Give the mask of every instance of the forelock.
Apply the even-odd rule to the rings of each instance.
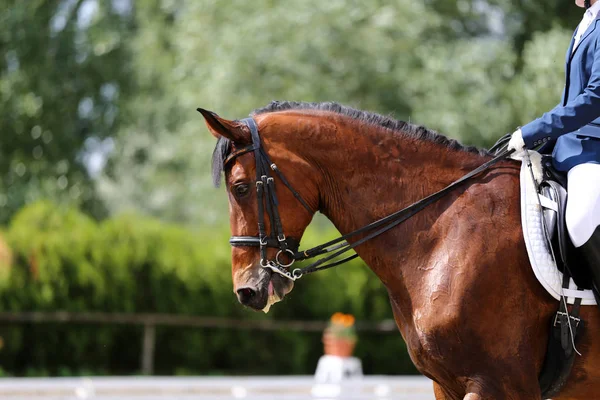
[[[224,162],[229,154],[231,153],[231,141],[221,136],[217,141],[215,148],[212,155],[212,175],[213,183],[216,188],[220,187],[222,176],[224,172]]]

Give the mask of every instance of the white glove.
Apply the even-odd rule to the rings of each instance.
[[[522,137],[522,131],[519,129],[513,133],[507,148],[509,150],[513,149],[516,151],[510,155],[510,158],[520,161],[530,160],[534,176],[534,177],[538,184],[542,182],[543,176],[542,159],[541,155],[536,151],[528,151],[525,147],[524,141]]]
[[[508,144],[507,150],[515,150],[516,153],[520,152],[525,149],[525,144],[522,135],[521,129],[517,129],[512,135],[510,140]]]

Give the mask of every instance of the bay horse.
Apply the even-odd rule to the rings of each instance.
[[[550,322],[559,305],[537,281],[529,265],[520,223],[519,162],[505,159],[458,186],[397,226],[363,243],[354,249],[387,289],[396,322],[418,371],[433,380],[435,399],[541,399],[538,377],[544,360]],[[227,120],[200,108],[210,131],[218,140],[213,157],[213,177],[217,184],[224,169],[229,203],[232,238],[232,272],[234,291],[242,304],[257,310],[265,310],[292,290],[294,282],[264,260],[280,259],[281,248],[265,243],[258,248],[258,236],[280,231],[298,243],[316,211],[326,215],[343,235],[393,213],[441,189],[493,158],[488,152],[463,145],[423,127],[332,103],[275,102],[252,113],[255,133],[247,121]],[[598,307],[582,307],[581,316],[588,324],[576,347],[584,356],[577,356],[570,378],[556,399],[600,399],[600,343],[591,340],[600,326]],[[255,187],[257,171],[263,173],[265,159],[277,173],[272,177],[274,205]],[[264,216],[276,207],[278,222]],[[260,150],[252,143],[260,131]],[[362,234],[347,241],[357,243]]]

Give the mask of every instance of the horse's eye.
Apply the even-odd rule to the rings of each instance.
[[[234,185],[233,191],[234,189],[234,193],[237,198],[242,198],[246,196],[250,192],[249,189],[249,185],[247,184],[239,184],[235,186]]]

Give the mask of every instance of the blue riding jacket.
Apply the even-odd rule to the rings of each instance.
[[[574,52],[573,48],[575,35],[573,37],[566,55],[565,72],[566,81],[561,103],[541,117],[520,128],[527,148],[533,148],[543,144],[539,151],[544,154],[552,152],[554,165],[558,170],[567,171],[576,165],[584,163],[600,163],[600,19],[595,19],[582,37]]]

